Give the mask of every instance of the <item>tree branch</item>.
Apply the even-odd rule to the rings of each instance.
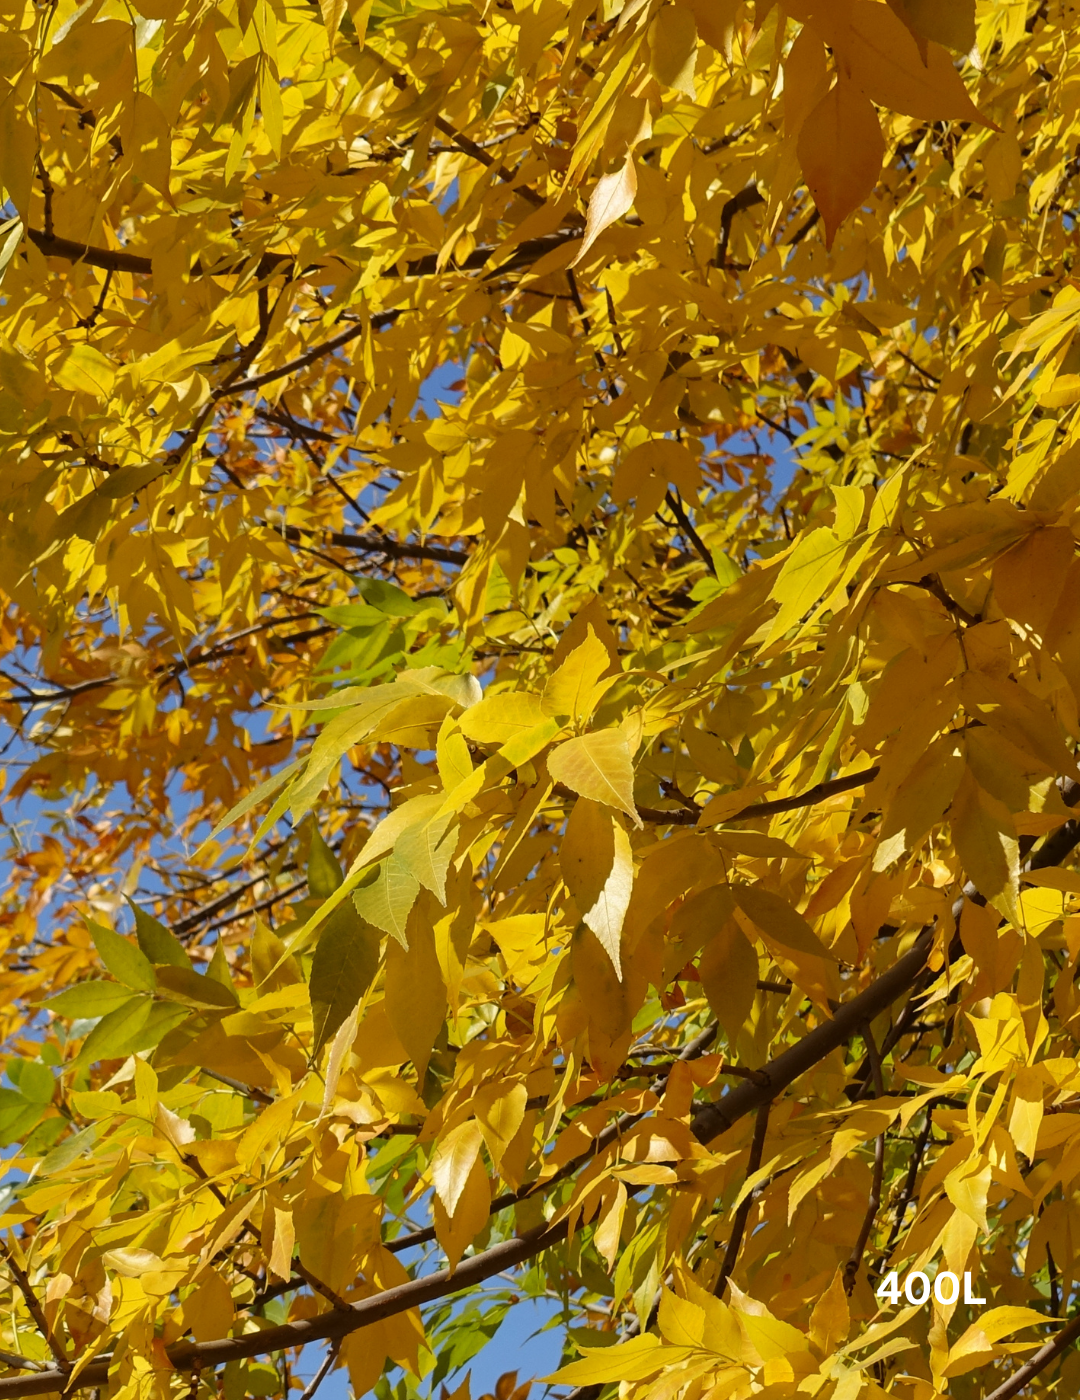
[[[883,1253],[877,1265],[878,1274],[883,1270],[891,1255],[903,1227],[908,1207],[913,1197],[920,1167],[932,1134],[934,1101],[926,1106],[926,1121],[913,1150],[903,1188],[895,1209],[894,1222]]]
[[[884,1171],[885,1135],[883,1131],[875,1138],[875,1156],[871,1188],[866,1210],[859,1234],[844,1269],[844,1288],[849,1297],[853,1293],[859,1268],[880,1204]],[[884,1096],[881,1059],[868,1022],[863,1028],[863,1035],[872,1068],[875,1090],[879,1098]]]
[[[840,1005],[831,1019],[821,1023],[763,1068],[768,1084],[744,1081],[716,1102],[702,1105],[693,1116],[693,1130],[700,1142],[707,1143],[729,1128],[742,1117],[778,1095],[782,1090],[850,1039],[912,986],[922,970],[933,943],[933,929],[931,925],[923,930],[907,953],[853,999]]]
[[[726,1252],[714,1291],[716,1297],[721,1297],[735,1266],[755,1193],[748,1191],[736,1211]],[[745,1177],[747,1182],[760,1168],[767,1129],[771,1100],[765,1100],[758,1109]]]
[[[25,234],[45,256],[96,267],[108,271],[130,272],[136,275],[152,276],[152,259],[146,256],[129,253],[119,249],[108,249],[55,236],[29,227]],[[249,260],[249,255],[241,255],[233,262],[225,262],[219,266],[204,266],[201,261],[196,262],[190,273],[194,276],[207,274],[213,276],[237,275]],[[258,276],[263,277],[280,273],[293,266],[293,259],[287,255],[266,253],[259,259]]]
[[[789,811],[812,805],[829,797],[870,783],[878,774],[878,765],[820,783],[798,795],[749,805],[725,820],[742,821]],[[643,819],[657,824],[676,825],[695,825],[698,819],[697,814],[685,811],[668,811],[639,807],[638,812]]]
[[[11,1271],[37,1328],[46,1342],[57,1364],[58,1370],[52,1374],[64,1377],[71,1367],[71,1363],[62,1346],[50,1328],[41,1303],[36,1294],[26,1272],[16,1259],[14,1251],[6,1241],[0,1239],[0,1248]]]
[[[359,535],[330,530],[316,531],[288,525],[283,529],[268,522],[262,521],[264,528],[271,529],[293,542],[302,543],[305,536],[316,539],[321,538],[325,543],[369,553],[381,553],[396,559],[422,559],[464,566],[470,557],[468,552],[435,545],[400,543],[379,535]]]
[[[320,359],[326,357],[362,335],[369,325],[377,330],[394,323],[400,313],[392,310],[352,324],[337,335],[317,344],[299,356],[274,369],[221,387],[213,392],[216,398],[256,389],[308,367]]]
[[[328,1349],[326,1357],[310,1383],[305,1389],[300,1400],[312,1400],[323,1381],[335,1364],[341,1343],[337,1342]]]
[[[691,543],[712,575],[716,576],[716,567],[711,555],[688,516],[678,491],[669,489],[666,494],[666,500],[687,540]]]
[[[1030,1381],[1066,1350],[1069,1345],[1080,1336],[1080,1313],[1047,1343],[995,1390],[986,1396],[983,1400],[1009,1400],[1023,1390]]]

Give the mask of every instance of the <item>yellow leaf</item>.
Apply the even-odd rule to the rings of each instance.
[[[625,1185],[620,1181],[613,1184],[595,1228],[593,1240],[595,1247],[608,1264],[609,1270],[613,1267],[619,1248],[626,1206],[628,1197]]]
[[[985,981],[979,984],[981,990],[991,995],[1002,990],[1012,982],[1021,953],[1022,945],[1021,937],[1012,928],[999,928],[1001,914],[991,906],[984,906],[965,900],[959,922],[959,932],[965,952],[971,956]]]
[[[1019,859],[1015,829],[1006,808],[978,787],[969,770],[962,779],[951,807],[951,826],[954,843],[965,871],[977,889],[1004,917],[1017,924],[1020,918],[1018,899]]]
[[[809,25],[804,25],[792,44],[783,64],[784,85],[783,94],[785,135],[796,139],[810,113],[825,96],[829,87],[829,73],[826,48],[821,39]]]
[[[251,1125],[244,1130],[237,1152],[238,1161],[245,1167],[252,1166],[266,1147],[271,1146],[275,1152],[287,1141],[301,1101],[299,1092],[288,1097],[279,1099],[263,1110]]]
[[[693,12],[685,6],[667,4],[658,11],[651,24],[649,34],[651,70],[653,74],[662,85],[673,88],[685,94],[691,101],[695,100],[694,76],[697,51],[697,31]]]
[[[104,1118],[120,1112],[123,1103],[119,1095],[112,1091],[74,1091],[70,1097],[71,1103],[77,1113],[83,1118],[94,1119]]]
[[[842,33],[840,52],[853,81],[863,88],[871,100],[881,106],[926,121],[957,120],[989,125],[972,102],[950,54],[937,43],[929,42],[924,63],[913,35],[891,9],[872,0],[853,0],[849,13],[849,25]]]
[[[759,886],[731,885],[731,892],[737,904],[759,929],[784,947],[794,951],[826,959],[832,956],[803,917],[781,897]]]
[[[987,1231],[986,1205],[991,1179],[991,1166],[989,1162],[984,1163],[977,1159],[963,1163],[948,1174],[944,1182],[945,1192],[951,1202],[983,1231]]]
[[[28,220],[37,144],[31,104],[34,99],[33,68],[26,63],[22,80],[16,86],[0,77],[0,184],[24,221]]]
[[[182,1307],[184,1322],[199,1343],[212,1341],[228,1336],[234,1321],[235,1311],[231,1294],[228,1286],[216,1270],[207,1267],[198,1277]]]
[[[579,798],[571,814],[560,850],[560,869],[584,922],[596,935],[612,960],[617,976],[621,977],[620,937],[633,886],[634,868],[629,840],[619,824],[604,807],[585,798]]]
[[[829,1287],[820,1297],[815,1305],[810,1317],[810,1337],[820,1355],[827,1357],[848,1337],[851,1323],[849,1303],[844,1284],[843,1268],[837,1267]]]
[[[945,1375],[951,1378],[985,1365],[993,1356],[992,1348],[1001,1338],[1023,1328],[1046,1322],[1046,1317],[1032,1309],[1012,1306],[991,1309],[972,1323],[949,1350]]]
[[[481,1086],[472,1101],[475,1117],[496,1168],[500,1166],[503,1153],[517,1133],[523,1121],[528,1097],[527,1088],[523,1082],[509,1083],[501,1081]]]
[[[684,929],[695,928],[695,941],[705,941],[698,965],[699,977],[710,1006],[731,1042],[737,1037],[752,1009],[759,974],[757,953],[731,916],[734,903],[727,887],[714,887],[691,898],[680,908],[672,925],[673,934],[685,937]]]
[[[433,1045],[443,1023],[446,1010],[446,991],[438,961],[433,931],[412,921],[409,928],[409,946],[406,950],[396,939],[387,943],[385,1005],[394,1031],[415,1066],[419,1083],[423,1082]]]
[[[571,964],[575,983],[582,1000],[582,1011],[589,1025],[613,1044],[629,1030],[632,1018],[626,987],[617,974],[609,954],[601,945],[597,937],[587,926],[581,925],[573,936]],[[605,1053],[605,1047],[599,1044],[591,1047],[594,1066]]]
[[[633,803],[633,768],[626,738],[620,730],[600,730],[571,739],[555,747],[548,756],[548,771],[553,781],[562,784],[579,795],[623,811],[640,827],[642,823]]]
[[[703,1345],[705,1326],[705,1315],[703,1309],[687,1299],[680,1297],[665,1287],[661,1292],[657,1321],[662,1335],[666,1341],[683,1346],[699,1347]]]
[[[138,1248],[127,1248],[106,1251],[102,1256],[103,1263],[124,1277],[137,1278],[149,1272],[161,1271],[164,1267],[164,1262],[161,1257],[148,1249]]]
[[[56,382],[63,388],[88,393],[99,399],[107,398],[111,394],[116,378],[116,367],[111,360],[90,344],[81,343],[69,347],[57,363],[52,366],[52,374]]]
[[[588,719],[597,701],[609,686],[600,684],[601,677],[611,669],[611,659],[607,650],[590,626],[584,641],[569,654],[547,682],[540,702],[541,714],[535,716],[523,729],[540,723],[543,715],[565,717],[575,720]]]
[[[1013,1088],[1013,1097],[1008,1123],[1008,1130],[1018,1151],[1026,1156],[1030,1161],[1035,1161],[1035,1149],[1044,1112],[1044,1095],[1046,1087],[1039,1071],[1026,1067],[1019,1069]]]
[[[946,5],[933,0],[889,0],[890,4],[917,36],[943,44],[962,54],[968,54],[976,43],[976,11],[975,0],[952,0]]]
[[[953,736],[946,736],[932,744],[917,761],[892,798],[882,822],[873,861],[874,870],[882,871],[908,851],[913,851],[943,814],[951,802],[965,770],[964,754]]]
[[[1064,894],[1056,889],[1035,887],[1023,890],[1019,897],[1022,925],[1030,937],[1038,938],[1050,927],[1064,918],[1066,911]]]
[[[491,1203],[490,1184],[481,1159],[476,1155],[456,1186],[455,1207],[452,1213],[446,1207],[441,1193],[436,1195],[433,1214],[437,1238],[445,1251],[451,1271],[455,1268],[465,1250],[488,1224]],[[465,1128],[475,1128],[475,1124],[464,1124]]]
[[[269,1271],[284,1281],[292,1276],[292,1261],[295,1243],[295,1232],[292,1211],[274,1206],[273,1212],[273,1243],[268,1263]]]
[[[652,514],[663,502],[668,484],[672,483],[690,500],[696,500],[702,477],[700,463],[684,444],[669,438],[653,438],[634,447],[620,459],[615,471],[612,488],[613,497],[619,504],[636,500],[635,519],[639,520]]]
[[[643,1380],[655,1374],[666,1365],[674,1364],[689,1355],[689,1348],[665,1346],[657,1336],[647,1333],[611,1347],[597,1348],[582,1348],[584,1359],[568,1364],[552,1375],[543,1378],[545,1382],[560,1385],[583,1386],[623,1380]]]
[[[730,746],[717,736],[694,725],[687,724],[683,726],[680,736],[688,751],[691,761],[701,775],[725,786],[736,786],[740,780],[740,771]]]
[[[533,692],[521,691],[505,691],[485,698],[464,712],[459,721],[462,734],[477,743],[503,745],[540,725],[551,711],[542,708],[540,697]]]
[[[129,104],[125,104],[125,119],[122,125],[124,150],[131,153],[133,172],[139,179],[168,198],[171,170],[171,127],[157,102],[145,93],[136,90]]]
[[[585,257],[595,241],[604,230],[624,216],[633,205],[637,190],[637,176],[632,156],[628,156],[623,164],[617,171],[600,177],[590,197],[582,245],[570,266],[577,266]]]
[[[1004,616],[1022,624],[1041,640],[1045,637],[1057,602],[1062,593],[1074,553],[1074,543],[1071,530],[1062,527],[1033,530],[995,562],[992,572],[993,595]]]

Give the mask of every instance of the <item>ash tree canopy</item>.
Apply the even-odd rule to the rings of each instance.
[[[1073,0],[5,0],[0,6],[0,591],[0,696],[8,873],[0,898],[5,1186],[0,1203],[0,1398],[88,1390],[132,1400],[281,1395],[343,1367],[354,1395],[468,1397],[467,1368],[518,1297],[560,1300],[566,1347],[554,1385],[589,1400],[1003,1400],[1080,1391],[1080,910],[1080,769],[1080,293],[1073,270],[1080,196],[1080,12]],[[889,1272],[969,1275],[983,1304],[879,1298]],[[523,1400],[508,1358],[498,1400]]]

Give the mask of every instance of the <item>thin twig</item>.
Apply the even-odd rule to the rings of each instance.
[[[666,493],[666,500],[676,518],[683,533],[693,546],[712,575],[716,576],[715,562],[689,519],[678,491],[673,491],[669,489]]]
[[[18,1262],[12,1248],[6,1240],[0,1239],[0,1247],[37,1328],[46,1342],[59,1368],[65,1372],[70,1370],[71,1364],[62,1346],[50,1328],[41,1303],[37,1296],[26,1272]]]
[[[200,1065],[199,1071],[203,1076],[211,1078],[229,1087],[255,1102],[264,1105],[269,1105],[275,1102],[274,1097],[262,1090],[246,1084]]]
[[[307,881],[306,877],[255,904],[225,917],[208,926],[204,933],[216,932],[225,927],[257,913],[264,912],[280,901],[289,897],[307,886]]]
[[[875,1156],[871,1189],[861,1229],[844,1269],[844,1287],[849,1297],[854,1289],[859,1268],[880,1204],[884,1169],[885,1135],[883,1131],[875,1138]],[[878,1097],[883,1097],[884,1093],[881,1059],[869,1023],[863,1027],[863,1035],[872,1068],[875,1089]]]
[[[340,1348],[340,1340],[336,1340],[329,1348],[322,1364],[309,1384],[302,1393],[301,1400],[312,1400],[323,1381],[335,1364]]]
[[[448,121],[441,116],[434,119],[436,128],[449,137],[457,148],[491,170],[504,181],[512,185],[515,193],[520,195],[536,208],[543,207],[546,201],[538,192],[524,184],[516,183],[518,176],[488,155],[482,146],[472,141],[461,133]]]
[[[877,1265],[876,1272],[880,1274],[888,1261],[903,1228],[908,1207],[913,1198],[922,1161],[932,1135],[934,1102],[927,1104],[925,1123],[913,1150],[903,1188],[895,1209],[894,1222],[883,1253]]]
[[[320,539],[326,544],[401,559],[423,559],[454,564],[461,566],[468,563],[470,556],[468,552],[435,545],[400,543],[379,535],[359,535],[330,530],[309,530],[287,525],[283,528],[266,521],[256,522],[279,534],[291,542],[302,543],[304,538]]]
[[[0,1363],[15,1369],[34,1371],[39,1371],[46,1368],[41,1363],[5,1350],[0,1350]]]
[[[721,1297],[735,1266],[754,1198],[754,1191],[748,1191],[739,1206],[735,1216],[720,1274],[714,1289],[715,1296]],[[750,1179],[760,1168],[768,1122],[771,1100],[767,1100],[758,1108],[746,1171],[746,1180]]]

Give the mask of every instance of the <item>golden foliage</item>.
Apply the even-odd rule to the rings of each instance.
[[[465,1368],[520,1292],[562,1298],[572,1324],[558,1381],[636,1400],[865,1399],[1075,1394],[1080,1072],[1080,872],[1073,867],[1080,730],[1080,300],[1075,283],[1079,14],[1071,0],[319,0],[12,0],[0,5],[0,276],[0,642],[8,791],[12,851],[2,904],[5,1187],[0,1397],[95,1387],[126,1397],[288,1394],[298,1346],[325,1340],[357,1395],[469,1397]],[[970,1272],[985,1303],[888,1304],[874,1290],[889,1271]],[[526,1400],[507,1370],[495,1400]]]

